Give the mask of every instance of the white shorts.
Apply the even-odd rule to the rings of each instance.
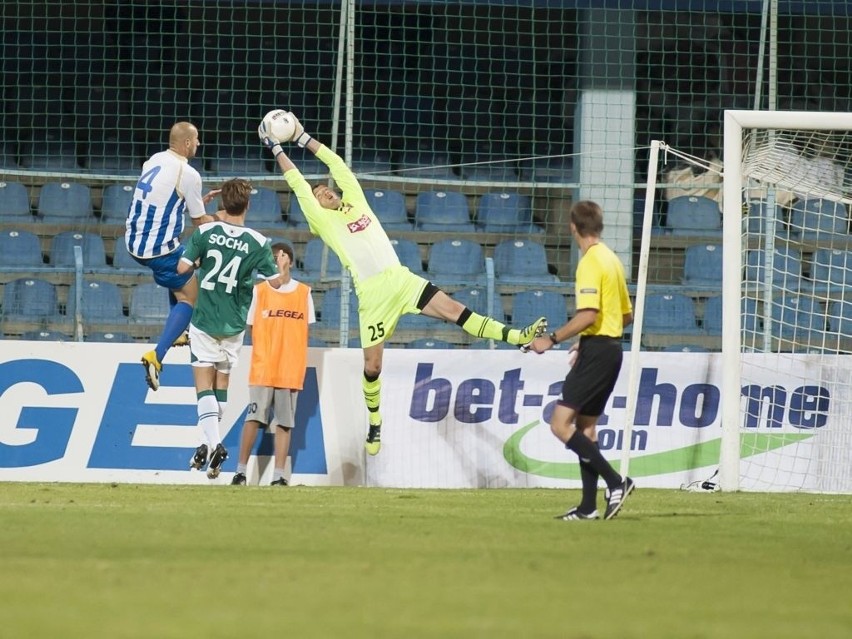
[[[189,331],[192,366],[213,366],[220,371],[227,371],[236,366],[243,342],[244,332],[231,337],[221,338],[215,338],[197,329],[194,325],[190,324]]]
[[[287,429],[294,428],[296,403],[298,391],[286,389],[249,385],[249,403],[246,415],[246,421],[256,421],[265,426],[275,425]]]

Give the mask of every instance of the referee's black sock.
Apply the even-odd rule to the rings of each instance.
[[[564,446],[576,453],[582,459],[587,459],[590,466],[602,477],[603,477],[609,488],[615,488],[622,482],[622,478],[613,468],[602,455],[595,443],[577,429]]]
[[[579,462],[582,485],[582,500],[579,506],[580,513],[590,514],[597,509],[597,492],[599,475],[586,458],[580,458]],[[597,442],[591,442],[596,446]]]

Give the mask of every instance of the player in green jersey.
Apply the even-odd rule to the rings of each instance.
[[[424,315],[453,322],[474,337],[498,340],[524,348],[546,330],[546,319],[542,317],[523,329],[510,328],[490,317],[479,315],[452,298],[429,281],[402,266],[388,237],[369,205],[355,176],[338,155],[305,132],[303,127],[293,115],[297,125],[292,140],[276,140],[261,122],[258,132],[261,140],[272,152],[288,184],[297,198],[313,233],[322,239],[351,273],[358,302],[360,333],[364,356],[363,392],[369,415],[369,430],[365,446],[370,455],[379,453],[382,420],[380,410],[381,373],[384,343],[393,333],[401,316],[408,313]],[[281,147],[280,142],[292,141],[311,152],[328,167],[342,194],[324,185],[311,187]]]
[[[258,232],[245,227],[245,218],[249,205],[251,186],[247,180],[237,178],[224,182],[221,192],[224,213],[222,220],[206,223],[195,230],[177,267],[178,273],[186,273],[197,267],[199,271],[199,293],[189,328],[191,355],[197,398],[199,425],[206,441],[198,447],[190,462],[190,468],[202,469],[207,464],[207,477],[217,478],[228,453],[222,444],[218,423],[226,403],[230,372],[237,362],[243,339],[255,281],[253,272],[276,288],[281,284],[280,274],[272,254],[269,240]]]

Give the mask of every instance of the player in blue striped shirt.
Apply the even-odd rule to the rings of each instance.
[[[176,268],[184,249],[180,242],[186,211],[195,227],[217,219],[205,213],[205,205],[219,194],[217,189],[202,196],[202,177],[189,163],[200,145],[197,127],[188,122],[176,122],[169,132],[169,149],[154,154],[143,164],[142,173],[136,185],[126,222],[125,242],[129,253],[138,262],[151,270],[156,283],[168,289],[171,309],[155,349],[144,354],[142,360],[147,382],[152,390],[159,389],[159,376],[165,354],[174,343],[185,344],[183,336],[189,324],[198,292],[197,282],[192,272],[178,274]]]

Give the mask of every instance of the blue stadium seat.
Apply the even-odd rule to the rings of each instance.
[[[704,304],[703,320],[702,327],[705,333],[712,335],[721,335],[722,331],[723,311],[722,312],[723,297],[719,295],[707,299]],[[751,333],[757,333],[760,325],[760,318],[757,311],[758,307],[757,302],[754,298],[742,298],[740,306],[741,308],[741,329]]]
[[[17,153],[13,145],[5,142],[0,142],[0,168],[5,169],[11,169],[16,170],[21,168],[18,162]]]
[[[454,191],[430,191],[417,194],[415,212],[415,222],[417,229],[425,231],[475,232],[475,226],[471,221],[467,198],[463,193]]]
[[[319,280],[321,276],[322,261],[323,253],[325,246],[324,242],[318,238],[312,238],[305,246],[302,271],[306,279],[306,282],[314,282]],[[327,251],[327,256],[325,277],[340,277],[342,270],[341,264],[336,254],[329,248]]]
[[[55,267],[70,268],[75,267],[74,246],[78,245],[82,247],[83,267],[89,269],[97,269],[106,268],[106,254],[103,239],[98,234],[73,231],[65,231],[54,236],[51,242],[50,251],[50,264]]]
[[[800,199],[795,202],[792,208],[789,225],[791,233],[803,239],[828,239],[833,235],[847,235],[849,226],[848,213],[845,206],[841,203],[823,199]]]
[[[417,139],[431,135],[434,129],[434,118],[435,106],[432,97],[427,95],[397,95],[390,96],[387,106],[386,118],[388,123],[388,133],[392,140]],[[418,87],[415,85],[407,87],[409,91],[417,91]]]
[[[647,296],[645,302],[643,331],[650,334],[696,334],[700,332],[697,324],[695,306],[692,298],[679,294],[652,294]]]
[[[42,268],[44,264],[39,238],[33,233],[26,231],[11,230],[0,232],[0,266],[19,268],[23,267]]]
[[[287,224],[298,229],[306,229],[310,227],[299,202],[295,194],[290,194],[287,216]]]
[[[535,286],[541,286],[558,282],[558,277],[549,273],[546,252],[544,246],[534,241],[517,239],[500,242],[495,248],[494,255],[495,274],[499,284],[529,284]]]
[[[441,328],[443,321],[426,315],[421,313],[407,313],[401,317],[397,326],[397,330],[419,331],[418,333],[427,335],[430,332]],[[450,325],[445,323],[445,327]]]
[[[437,242],[430,247],[427,270],[429,279],[438,286],[457,285],[484,285],[486,280],[484,256],[482,246],[477,243],[468,240],[450,239]]]
[[[828,328],[828,316],[821,303],[813,297],[801,295],[802,296],[785,296],[773,300],[771,306],[771,320],[773,336],[805,342],[815,341],[814,336],[823,332]]]
[[[309,334],[308,343],[308,347],[327,347],[329,346],[327,342],[319,338]]]
[[[674,198],[668,202],[666,228],[674,235],[721,235],[721,216],[719,208],[714,200],[699,196],[682,196]]]
[[[748,205],[748,213],[744,219],[744,224],[745,228],[748,233],[762,235],[766,233],[769,218],[768,207],[765,202],[759,201],[751,201]],[[776,205],[774,211],[775,234],[780,235],[785,230],[784,215],[781,207]]]
[[[21,278],[7,283],[4,288],[3,303],[3,318],[27,321],[33,321],[54,320],[58,314],[57,297],[55,286],[50,282],[35,278]]]
[[[519,233],[539,233],[544,232],[542,228],[533,224],[531,200],[528,196],[512,192],[500,192],[498,193],[485,193],[479,200],[476,216],[476,222],[479,228],[486,232]]]
[[[697,352],[700,353],[709,352],[708,348],[702,346],[690,344],[671,344],[666,346],[661,350],[664,352],[691,353]]]
[[[568,320],[568,314],[566,297],[560,293],[552,291],[531,290],[516,293],[512,295],[512,304],[511,313],[513,326],[518,328],[526,326],[542,316],[546,317],[549,325],[555,329],[565,324]]]
[[[130,184],[112,184],[105,187],[102,195],[101,216],[101,221],[106,223],[113,224],[123,223],[127,217],[130,205],[132,201],[135,187]]]
[[[59,133],[44,133],[39,135],[38,139],[23,142],[21,146],[21,165],[27,169],[51,171],[79,171],[80,167],[78,161],[76,141]]]
[[[218,210],[222,209],[222,204],[220,195],[209,200],[205,205],[205,213],[211,215],[215,215]],[[185,228],[191,228],[192,224],[191,217],[188,210],[185,213]]]
[[[488,308],[489,304],[487,288],[481,287],[468,287],[452,293],[452,298],[461,303],[473,311],[481,315],[490,316],[504,323],[506,319],[501,299],[497,295],[491,304],[492,308],[490,312]]]
[[[513,350],[517,351],[518,347],[499,340],[495,340],[477,339],[472,341],[466,348],[480,350],[492,350],[492,343],[493,345],[493,350]]]
[[[495,157],[490,153],[485,153],[467,155],[463,157],[461,170],[465,179],[473,181],[504,182],[515,182],[521,179],[521,170],[516,159],[507,159],[503,157]]]
[[[405,349],[454,349],[455,345],[444,340],[434,338],[424,337],[409,341],[405,345]]]
[[[848,250],[822,248],[813,252],[810,274],[814,292],[828,293],[845,290],[848,286],[852,285],[852,253]]]
[[[88,186],[79,183],[65,182],[48,182],[41,186],[38,199],[37,212],[40,219],[47,223],[96,225],[98,220],[94,215],[91,192]]]
[[[250,144],[246,141],[236,142],[232,144],[220,144],[215,146],[209,157],[209,166],[210,172],[220,176],[247,176],[270,175],[266,159],[263,154],[264,148],[258,144]]]
[[[134,286],[131,292],[129,308],[129,318],[131,322],[141,324],[162,324],[166,319],[170,311],[169,296],[169,290],[153,282],[145,282]]]
[[[147,268],[139,263],[131,256],[127,250],[125,242],[123,237],[118,237],[115,241],[114,247],[113,264],[114,268],[124,271],[129,271],[148,272]]]
[[[285,223],[283,218],[281,205],[277,192],[271,189],[263,187],[252,188],[250,206],[247,218],[248,225],[252,227],[272,227],[279,228],[284,227]]]
[[[323,328],[338,328],[340,325],[341,301],[341,292],[339,287],[334,287],[326,290],[321,303],[319,326]],[[350,289],[349,304],[349,324],[350,328],[357,328],[359,324],[358,315],[358,302],[354,290]]]
[[[102,145],[107,142],[113,146],[133,147],[132,142],[127,136],[120,137],[114,122],[129,122],[130,108],[132,101],[132,93],[118,86],[94,86],[87,81],[76,86],[74,90],[75,118],[75,128],[86,136],[90,147]],[[114,152],[107,147],[105,151]],[[100,51],[102,56],[105,51]]]
[[[721,290],[722,281],[723,253],[721,244],[702,244],[688,246],[685,251],[683,285],[690,288]]]
[[[200,99],[195,101],[191,107],[194,120],[198,123],[199,129],[205,133],[205,137],[218,139],[218,134],[227,134],[238,129],[236,125],[238,120],[245,114],[244,98],[235,91],[229,88],[209,88],[201,92]]]
[[[848,338],[852,336],[852,300],[841,299],[830,302],[828,306],[828,329],[831,333]]]
[[[413,224],[408,220],[404,194],[398,191],[386,190],[365,189],[364,194],[372,210],[379,219],[383,227],[387,230],[399,230],[408,231],[413,230]]]
[[[571,157],[551,157],[547,158],[542,158],[534,162],[531,171],[533,180],[537,182],[562,183],[569,183],[574,181],[574,172],[573,161]]]
[[[774,253],[772,263],[772,280],[773,286],[780,287],[790,290],[797,290],[801,284],[802,265],[799,250],[782,247],[777,247]],[[766,258],[764,249],[752,249],[747,251],[744,275],[744,282],[747,287],[763,287]]]
[[[30,223],[36,221],[31,210],[27,189],[23,184],[16,182],[4,182],[0,181],[0,218],[5,222],[23,222]]]
[[[127,322],[127,318],[124,314],[122,299],[120,290],[115,283],[101,281],[85,281],[82,288],[82,304],[81,308],[83,321],[87,323],[107,323],[114,324]],[[76,287],[73,283],[69,288],[65,314],[67,320],[73,320],[76,312]]]
[[[412,272],[420,275],[424,275],[424,270],[419,245],[412,240],[400,239],[391,239],[390,241],[402,265],[406,266]]]
[[[329,175],[328,167],[321,161],[316,158],[313,153],[307,150],[292,145],[287,150],[287,155],[303,175],[307,177],[311,182],[325,177]],[[276,167],[276,173],[279,168]]]
[[[455,172],[451,165],[452,163],[448,155],[424,150],[410,150],[402,153],[393,163],[395,174],[404,177],[416,179],[433,179],[456,180],[460,179],[460,173]]]
[[[168,131],[175,122],[186,119],[190,112],[191,96],[189,88],[174,86],[163,86],[160,75],[151,77],[146,74],[148,82],[140,82],[134,90],[130,110],[133,124],[141,142],[160,140],[164,131]],[[147,65],[150,50],[147,44],[131,53],[133,62]],[[157,45],[151,44],[152,48]]]
[[[73,130],[74,122],[73,117],[70,113],[73,102],[73,96],[67,87],[57,86],[56,82],[44,82],[45,77],[63,75],[61,57],[55,58],[44,53],[49,50],[54,54],[59,53],[52,43],[45,40],[21,52],[16,49],[15,54],[27,56],[21,60],[26,69],[21,69],[20,81],[8,83],[7,95],[13,105],[14,124],[22,138],[35,141],[44,149],[50,148],[50,144],[45,144],[45,139],[48,135],[52,137]],[[45,134],[45,122],[50,122],[50,134]],[[44,72],[40,78],[32,73]],[[4,34],[11,30],[4,30]]]
[[[124,332],[95,331],[86,333],[84,341],[89,342],[112,343],[131,343],[135,342],[132,336]]]
[[[58,331],[52,331],[44,329],[38,329],[24,332],[20,339],[24,341],[60,341],[58,342],[72,341],[72,338],[66,333]]]
[[[101,141],[90,141],[84,158],[85,168],[94,173],[114,175],[139,175],[142,164],[141,158],[137,157],[135,150],[136,146],[131,141],[114,138]]]
[[[379,152],[369,152],[364,149],[359,149],[353,153],[351,167],[353,172],[360,176],[363,174],[380,175],[385,175],[390,173],[392,168],[390,157],[387,153]]]

